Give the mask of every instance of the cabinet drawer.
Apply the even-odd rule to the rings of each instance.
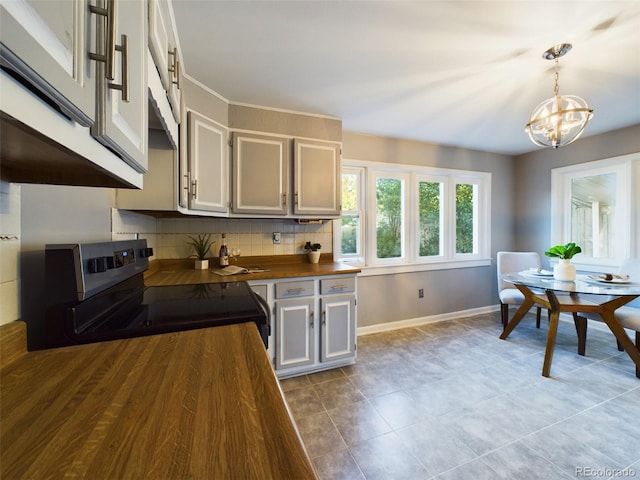
[[[351,292],[355,292],[355,277],[351,277],[349,278],[344,278],[324,279],[320,280],[320,293],[324,295],[325,294],[334,294]]]
[[[314,295],[314,280],[309,280],[305,281],[285,282],[275,284],[275,295],[276,299],[301,297],[306,296]]]

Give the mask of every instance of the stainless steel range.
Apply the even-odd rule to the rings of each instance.
[[[43,321],[29,326],[28,345],[31,350],[133,337],[247,322],[255,322],[266,348],[270,329],[269,311],[264,301],[252,291],[246,282],[215,283],[173,286],[145,286],[143,273],[148,267],[149,258],[153,253],[144,239],[86,244],[47,245],[45,250],[46,308]]]

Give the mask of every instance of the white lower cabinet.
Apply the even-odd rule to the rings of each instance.
[[[254,290],[261,289],[260,294],[268,301],[271,311],[271,323],[272,333],[269,344],[269,351],[278,377],[283,378],[334,368],[354,363],[356,356],[356,330],[357,326],[356,291],[356,275],[332,275],[328,276],[303,278],[294,280],[274,280],[252,284]]]
[[[314,364],[316,355],[316,331],[314,306],[315,302],[314,298],[306,298],[308,299],[276,301],[275,331],[276,335],[275,348],[275,366],[276,370],[305,366]]]
[[[320,302],[322,315],[321,326],[320,351],[320,362],[326,362],[355,357],[355,347],[356,343],[355,326],[355,294],[332,297],[321,297]]]

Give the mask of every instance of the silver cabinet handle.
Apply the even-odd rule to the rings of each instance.
[[[109,88],[121,91],[121,97],[123,102],[129,102],[130,98],[129,77],[129,62],[128,39],[127,35],[121,35],[121,45],[116,46],[117,51],[121,52],[121,61],[122,77],[121,84],[109,83]]]
[[[173,60],[170,64],[168,71],[173,74],[171,76],[176,80],[172,80],[172,83],[177,85],[177,88],[180,89],[180,63],[179,61],[177,48],[176,46],[173,50],[168,52],[169,56],[173,57]]]
[[[110,80],[113,80],[115,75],[115,56],[116,46],[115,39],[117,11],[117,5],[116,0],[107,0],[107,8],[90,5],[89,8],[91,13],[105,17],[106,21],[106,45],[104,54],[95,53],[89,52],[89,58],[93,60],[105,63],[105,77]]]
[[[197,179],[194,179],[191,184],[192,184],[193,189],[192,192],[192,198],[194,198],[194,200],[197,196]]]
[[[287,289],[287,293],[290,294],[300,293],[304,291],[305,289],[301,287],[297,287],[299,288],[291,288]]]
[[[310,328],[314,328],[314,312],[310,312]]]
[[[326,311],[323,311],[322,314],[322,325],[325,326],[326,324]]]
[[[283,200],[283,206],[286,207],[287,205],[287,194],[285,193],[282,194]]]
[[[331,290],[342,290],[346,288],[346,286],[344,285],[333,285],[332,287],[331,285]]]

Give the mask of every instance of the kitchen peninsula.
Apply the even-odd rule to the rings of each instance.
[[[313,468],[293,422],[255,326],[249,323],[31,352],[26,351],[24,323],[17,321],[2,327],[1,414],[2,455],[0,460],[3,478],[60,478],[69,476],[98,479],[126,478],[201,479],[226,478],[316,478]]]

